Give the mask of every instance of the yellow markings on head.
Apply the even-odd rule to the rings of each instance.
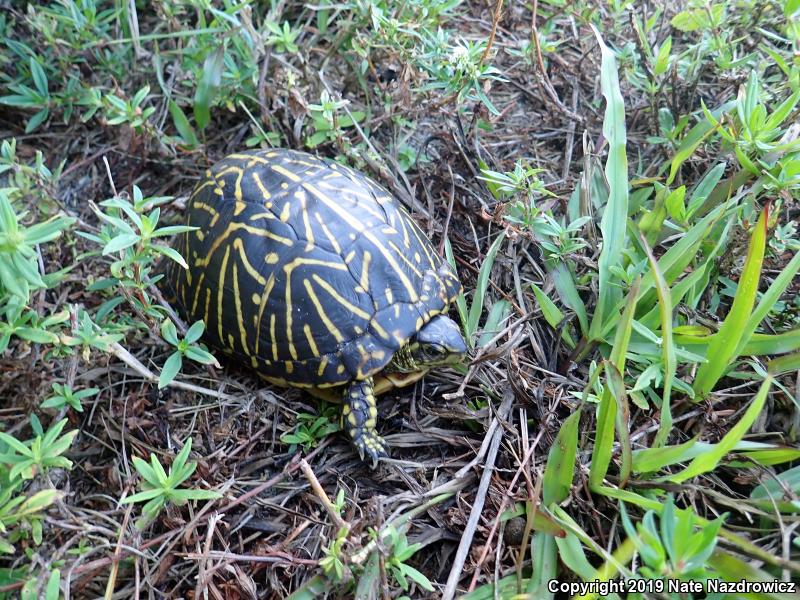
[[[321,228],[330,242],[332,247],[337,254],[341,254],[341,248],[338,242],[329,229],[318,212],[315,212],[315,217],[319,224]]]
[[[415,262],[419,264],[421,261],[421,257],[419,253],[417,252],[414,253],[414,258]]]
[[[221,186],[219,187],[215,187],[214,192],[215,194],[219,196],[223,196],[225,194],[224,193]],[[218,183],[223,184],[224,184],[224,181]]]
[[[369,265],[371,260],[371,256],[369,252],[365,250],[363,257],[362,264],[362,269],[359,283],[362,288],[369,291]]]
[[[415,331],[419,331],[421,330],[423,325],[424,325],[424,321],[422,317],[418,317],[415,324]]]
[[[276,316],[273,312],[270,316],[270,332],[271,346],[273,361],[278,361],[278,354],[277,339],[275,334]]]
[[[303,326],[303,330],[307,340],[312,353],[315,358],[319,356],[318,346],[317,348],[316,342],[312,334],[310,325],[307,323]]]
[[[357,294],[361,294],[366,293],[366,290],[359,285],[358,285],[354,287],[354,292]]]
[[[203,231],[198,229],[199,230],[195,231],[195,234],[198,240],[202,242],[204,239],[205,235]]]
[[[355,250],[351,250],[344,258],[345,262],[347,263],[351,262],[356,255],[356,251]]]
[[[251,367],[254,369],[258,369],[259,363],[258,365],[258,360],[255,356],[251,356]]]
[[[213,174],[211,170],[210,169],[206,169],[205,173],[205,177],[210,178],[214,177],[213,176]]]
[[[333,323],[327,315],[324,308],[312,286],[308,279],[304,279],[303,283],[307,293],[313,304],[320,318],[324,324],[327,330],[334,338],[339,343],[345,342],[344,337],[339,330]],[[340,371],[336,370],[338,374]],[[340,365],[342,369],[344,368]]]
[[[227,337],[227,347],[231,350],[233,350],[235,346],[235,342],[234,337],[233,335],[229,333]]]
[[[317,284],[321,287],[336,301],[347,309],[348,311],[362,319],[366,320],[370,318],[369,314],[359,307],[353,304],[339,294],[337,290],[326,281],[315,273],[311,276]]]
[[[401,310],[400,304],[395,304],[394,307],[395,318],[399,318],[400,316],[400,308]]]
[[[280,165],[273,164],[269,166],[272,170],[293,182],[297,182],[301,181],[301,177],[300,177],[291,171],[286,169]]]
[[[269,252],[265,257],[265,262],[268,264],[276,264],[279,260],[279,256],[278,254],[274,252]]]
[[[262,197],[265,201],[271,199],[271,194],[264,185],[259,176],[257,172],[252,172],[252,178],[254,182],[258,188],[260,193]]]
[[[350,407],[348,404],[344,404],[342,407],[342,414],[345,416],[349,415],[351,411],[350,412]]]
[[[236,201],[234,206],[234,210],[233,215],[236,216],[240,215],[247,207],[247,203],[240,201]]]
[[[355,241],[357,236],[353,233],[350,233],[348,237],[349,237],[351,241]]]
[[[257,293],[253,293],[251,297],[252,302],[257,305],[260,305],[261,301],[261,295]]]
[[[339,374],[343,374],[345,370],[345,368],[343,364],[341,364],[337,366],[336,373]]]
[[[280,187],[285,190],[289,188],[289,187],[288,183],[284,182],[281,182]]]
[[[248,260],[247,255],[245,251],[243,242],[240,238],[236,238],[233,243],[233,246],[237,251],[245,269],[251,277],[257,281],[259,285],[263,286],[267,283],[265,277],[260,274],[258,270],[254,268]]]
[[[329,361],[328,356],[323,356],[319,363],[319,365],[317,371],[317,375],[318,377],[322,377],[324,373]]]
[[[279,217],[281,221],[285,223],[289,220],[291,208],[291,203],[287,200],[284,205],[282,209],[281,213]]]
[[[277,157],[279,154],[280,153],[275,151],[271,151],[266,154],[266,157],[271,158]]]
[[[191,313],[193,316],[197,314],[197,307],[199,299],[199,295],[205,275],[205,272],[201,271],[197,281],[197,285],[195,287],[195,291],[191,309]]]
[[[216,312],[218,336],[220,341],[224,340],[222,325],[222,317],[223,313],[222,309],[223,303],[223,294],[225,287],[225,273],[230,252],[230,245],[225,250],[220,268],[219,281],[217,293],[217,314]]]
[[[354,328],[353,328],[356,334],[359,335],[363,334],[364,330],[359,326],[355,325]]]
[[[394,303],[393,292],[391,286],[387,286],[385,290],[385,294],[388,306]]]
[[[284,361],[285,373],[289,374],[293,373],[294,367],[294,363],[291,361]]]
[[[253,227],[243,223],[233,222],[227,226],[225,231],[216,237],[206,257],[197,261],[195,266],[207,266],[210,262],[212,256],[216,251],[235,231],[242,230],[246,231],[260,237],[265,237],[286,246],[293,246],[292,240],[275,234],[261,227]]]

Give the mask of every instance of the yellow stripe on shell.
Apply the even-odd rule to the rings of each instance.
[[[238,271],[237,264],[234,260],[233,267],[234,301],[236,313],[237,323],[239,331],[242,351],[246,354],[251,353],[248,346],[246,329],[243,317],[240,292],[238,278]]]
[[[265,237],[286,246],[293,246],[292,240],[272,233],[264,228],[259,228],[250,226],[243,223],[230,223],[224,232],[216,237],[206,257],[195,261],[195,266],[202,267],[207,266],[210,262],[212,256],[220,246],[234,232],[240,230],[246,231],[260,237]]]
[[[230,246],[227,246],[224,253],[220,269],[220,273],[217,297],[217,327],[219,340],[222,342],[224,341],[222,326],[222,316],[223,294],[225,287],[225,273],[230,252]]]
[[[252,175],[253,180],[258,188],[261,195],[265,201],[271,199],[271,194],[264,185],[259,176],[255,171]]]
[[[326,329],[334,338],[338,343],[342,343],[345,341],[344,337],[339,330],[333,323],[328,316],[313,287],[308,279],[304,279],[304,286],[309,297]]]
[[[241,238],[236,238],[233,243],[233,246],[238,252],[243,265],[250,276],[257,281],[259,285],[264,286],[266,283],[266,278],[255,268],[251,264],[248,260],[245,251],[243,242]]]
[[[322,202],[341,217],[351,228],[360,233],[375,246],[384,257],[389,265],[391,266],[406,289],[409,299],[412,303],[418,301],[418,295],[413,284],[402,270],[392,254],[369,230],[365,230],[361,223],[320,190],[308,183],[303,183],[303,187],[318,198]]]
[[[309,347],[314,357],[318,357],[319,355],[318,346],[317,348],[316,342],[312,334],[310,325],[307,323],[303,326],[303,330],[309,345]]]

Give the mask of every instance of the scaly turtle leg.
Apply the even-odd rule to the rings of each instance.
[[[342,417],[343,426],[349,435],[362,460],[366,457],[371,458],[374,467],[378,458],[386,456],[385,443],[376,431],[377,415],[376,400],[374,394],[372,377],[364,380],[353,381],[349,387],[345,390],[343,398]]]

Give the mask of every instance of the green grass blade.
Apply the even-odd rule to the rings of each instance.
[[[560,503],[568,497],[573,480],[577,448],[578,428],[582,411],[581,406],[563,422],[555,441],[550,449],[543,479],[542,496],[544,505],[549,506],[553,503]]]
[[[800,353],[794,353],[774,359],[768,362],[767,369],[770,374],[775,375],[796,371],[800,371]]]
[[[477,330],[480,317],[482,313],[486,291],[488,287],[492,268],[499,248],[506,237],[501,233],[493,242],[480,268],[476,284],[476,288],[469,311],[467,319],[467,335],[469,340],[472,340]]]
[[[616,415],[616,428],[621,447],[620,458],[620,482],[619,487],[624,488],[630,476],[632,459],[630,432],[630,411],[625,387],[622,375],[611,362],[606,361],[603,366],[607,377],[607,385],[615,399],[618,409]]]
[[[619,77],[614,53],[606,46],[597,30],[593,27],[594,32],[601,50],[601,89],[606,102],[603,126],[603,132],[608,144],[608,155],[605,167],[605,173],[609,186],[609,194],[600,225],[603,241],[598,263],[598,298],[589,333],[590,339],[599,339],[601,331],[608,318],[615,314],[614,309],[621,295],[618,278],[613,272],[613,268],[622,266],[628,215],[628,169],[626,151],[626,137],[624,104],[619,85]]]
[[[468,314],[466,300],[464,293],[462,292],[456,299],[456,306],[458,311],[462,326],[465,332],[467,331]],[[445,239],[445,254],[448,261],[456,274],[459,272],[454,258],[451,244],[449,239]]]
[[[699,367],[693,387],[698,401],[712,390],[736,355],[736,349],[743,338],[753,307],[758,289],[767,236],[767,225],[769,213],[769,204],[762,211],[752,234],[744,266],[730,311],[708,348],[707,361]]]
[[[566,306],[574,311],[580,325],[581,332],[584,336],[588,336],[589,326],[587,313],[585,305],[578,291],[573,273],[565,263],[559,263],[553,266],[551,273],[555,287],[562,301]]]
[[[611,390],[610,384],[606,384],[602,395],[598,412],[595,441],[592,454],[589,478],[590,488],[601,487],[610,464],[613,447],[614,435],[617,417],[618,403]],[[640,281],[638,279],[631,288],[628,294],[628,300],[621,318],[617,322],[617,329],[610,356],[610,362],[615,365],[619,373],[624,373],[625,357],[630,340],[634,315],[638,297]]]
[[[547,584],[556,577],[558,566],[557,548],[554,536],[538,532],[532,536],[531,547],[531,555],[533,566],[531,577],[526,590],[530,597],[545,600],[550,600],[554,599],[554,594],[548,590]]]
[[[660,270],[657,262],[650,248],[642,236],[642,242],[646,251],[658,298],[661,321],[662,357],[664,380],[661,409],[661,418],[658,431],[654,441],[654,446],[664,446],[672,428],[671,401],[672,382],[676,372],[677,364],[672,335],[672,295]]]
[[[696,455],[693,450],[698,440],[696,436],[684,443],[676,446],[658,447],[647,448],[633,452],[633,471],[640,473],[645,473],[656,472],[669,465],[688,461]]]
[[[667,478],[670,482],[681,483],[693,477],[714,470],[719,463],[743,438],[763,409],[773,380],[769,376],[762,384],[753,401],[747,409],[742,417],[737,423],[709,452],[699,455],[691,462],[687,468]]]
[[[789,262],[782,270],[767,290],[763,295],[756,308],[750,316],[744,328],[742,338],[738,344],[735,356],[742,355],[745,347],[758,326],[763,320],[775,305],[787,288],[792,282],[800,269],[800,252],[797,252]]]

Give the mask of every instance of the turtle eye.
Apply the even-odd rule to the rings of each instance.
[[[442,346],[438,344],[426,343],[422,346],[423,353],[428,357],[432,359],[438,359],[444,357],[447,353],[446,349]]]

